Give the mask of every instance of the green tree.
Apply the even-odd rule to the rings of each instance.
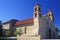
[[[56,27],[55,28],[55,29],[58,33],[59,29]]]
[[[18,32],[19,31],[14,31],[14,36],[17,36]]]
[[[22,31],[20,28],[19,30],[14,32],[14,34],[15,36],[20,35],[21,37]]]
[[[3,35],[2,25],[0,23],[0,37],[4,36]]]
[[[18,31],[18,35],[20,35],[21,37],[22,31],[20,28]]]
[[[5,33],[5,34],[7,37],[10,36],[10,31],[8,29]]]

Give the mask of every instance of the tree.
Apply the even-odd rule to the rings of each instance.
[[[55,28],[55,29],[58,33],[59,29],[56,27]]]
[[[19,30],[14,32],[14,34],[15,36],[20,35],[21,37],[22,31],[20,28]]]
[[[14,31],[14,36],[17,36],[18,32],[19,31]]]
[[[10,31],[8,29],[5,33],[5,34],[7,37],[10,36]]]
[[[21,37],[22,31],[20,28],[18,31],[18,35],[20,35]]]
[[[2,25],[0,25],[0,37],[4,36],[3,35],[3,32]]]

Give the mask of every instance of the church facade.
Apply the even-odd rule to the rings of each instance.
[[[38,37],[38,39],[41,38],[43,39],[57,38],[57,33],[55,29],[55,25],[54,25],[54,16],[53,16],[53,11],[52,10],[48,10],[47,14],[43,16],[42,14],[42,11],[40,6],[39,3],[36,3],[34,7],[33,18],[25,19],[25,20],[18,20],[11,23],[11,21],[10,22],[3,23],[3,29],[5,29],[6,28],[8,30],[10,29],[12,32],[14,32],[16,30],[18,31],[20,29],[22,30],[22,35],[20,36],[20,39],[23,35],[24,37]],[[18,40],[19,40],[19,37],[18,37]],[[12,29],[14,30],[12,31]],[[19,36],[19,35],[18,36]]]

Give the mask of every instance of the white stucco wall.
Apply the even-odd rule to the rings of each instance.
[[[2,28],[5,29],[9,29],[10,28],[10,24],[4,24]]]

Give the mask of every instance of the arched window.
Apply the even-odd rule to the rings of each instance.
[[[49,27],[49,38],[51,38],[51,29]]]
[[[26,32],[26,26],[25,28],[25,34]]]
[[[41,14],[39,14],[39,17],[41,17]]]
[[[35,13],[35,17],[37,17],[37,13]]]
[[[53,36],[55,39],[55,32],[53,30]]]
[[[49,25],[49,22],[47,20],[47,25]]]
[[[49,16],[51,16],[50,13]]]
[[[35,11],[37,11],[37,8],[35,8]]]

